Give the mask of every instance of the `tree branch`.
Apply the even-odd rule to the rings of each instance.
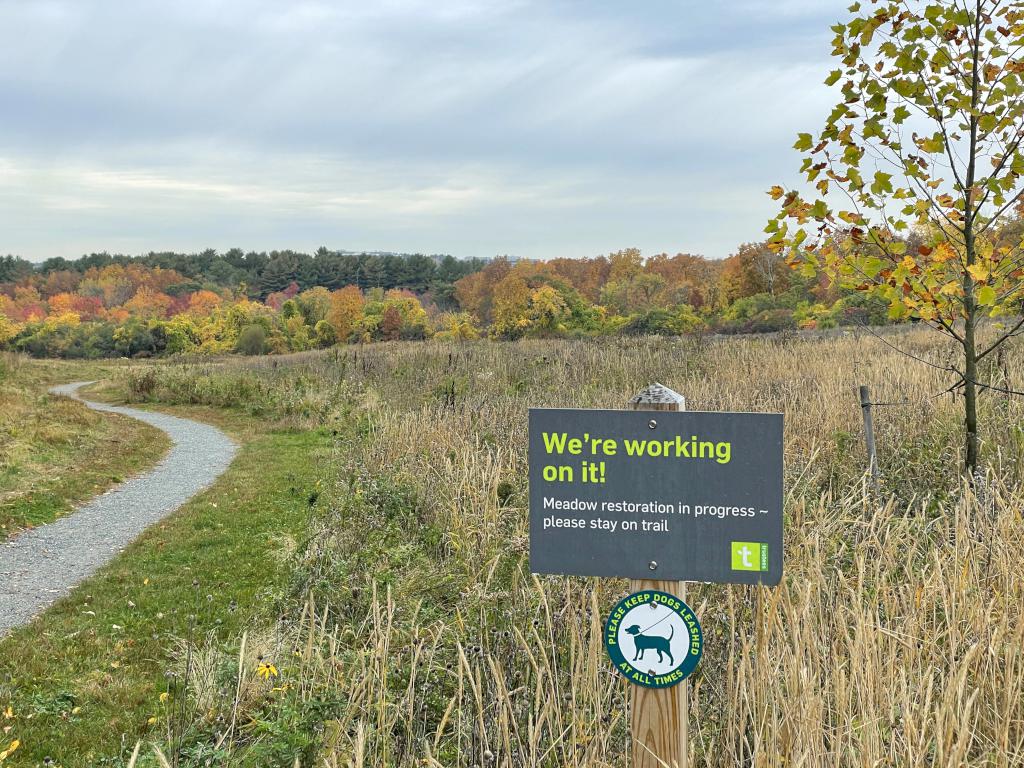
[[[975,360],[979,361],[997,348],[1008,339],[1016,335],[1019,330],[1024,327],[1024,317],[1022,317],[1013,328],[1005,333],[982,352],[976,356]]]

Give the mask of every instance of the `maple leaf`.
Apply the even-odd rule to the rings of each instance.
[[[977,283],[984,282],[988,277],[990,273],[986,265],[978,263],[967,266],[966,270]]]

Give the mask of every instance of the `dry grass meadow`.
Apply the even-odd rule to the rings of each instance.
[[[170,445],[162,433],[138,421],[122,418],[104,417],[69,399],[48,394],[45,386],[61,380],[68,367],[56,361],[34,361],[12,354],[0,353],[0,541],[24,529],[47,523],[67,512],[77,503],[99,493],[157,461]],[[101,377],[107,375],[100,365],[81,364],[74,369],[82,377]]]
[[[162,753],[176,765],[441,766],[625,766],[629,764],[627,685],[612,672],[601,643],[601,622],[626,582],[531,576],[527,566],[526,417],[530,406],[617,407],[654,379],[682,392],[693,410],[767,410],[786,414],[786,575],[778,589],[692,584],[688,595],[705,628],[705,656],[692,682],[690,747],[693,766],[1024,766],[1024,559],[1022,402],[996,394],[984,398],[985,478],[974,493],[959,479],[960,413],[954,395],[933,396],[951,383],[942,370],[905,358],[870,333],[824,337],[562,340],[509,343],[401,343],[336,349],[289,358],[158,364],[123,370],[117,384],[132,401],[231,407],[299,429],[328,430],[333,447],[321,466],[307,535],[289,546],[267,541],[268,552],[291,563],[291,587],[276,621],[227,638],[199,633],[178,646],[160,733]],[[870,385],[875,400],[896,404],[875,409],[884,499],[872,501],[864,475],[858,384]],[[953,361],[951,350],[923,329],[884,337],[941,368]],[[1024,384],[1024,359],[1016,346],[985,370],[987,382]]]

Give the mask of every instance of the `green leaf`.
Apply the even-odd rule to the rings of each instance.
[[[897,79],[892,82],[892,87],[901,97],[908,98],[912,97],[916,90],[913,82],[908,79]]]
[[[900,105],[894,109],[892,119],[895,124],[902,124],[911,114],[909,110],[904,106]]]
[[[862,266],[862,270],[867,278],[874,279],[881,270],[884,263],[880,258],[872,256],[864,259]]]
[[[871,186],[871,192],[876,195],[879,195],[893,192],[893,187],[891,181],[893,175],[877,171],[874,176],[874,181]]]
[[[824,82],[824,85],[831,86],[838,82],[842,75],[842,71],[838,69],[831,72]]]
[[[872,119],[868,120],[865,120],[863,128],[863,136],[865,139],[870,138],[883,138],[884,136],[880,121],[876,119]]]
[[[889,319],[897,321],[904,319],[910,315],[909,309],[903,305],[901,301],[897,300],[890,303],[888,314]]]
[[[943,153],[945,145],[941,132],[938,132],[930,138],[923,139],[920,143],[921,149],[925,152],[932,154]]]
[[[826,122],[830,126],[835,124],[839,120],[845,117],[849,114],[849,111],[845,104],[838,104],[829,115]]]
[[[997,297],[995,289],[991,286],[986,285],[978,289],[976,295],[977,303],[981,306],[992,306],[995,304]]]
[[[887,103],[884,93],[879,92],[874,95],[865,102],[865,106],[870,110],[877,113],[881,113],[885,111]]]
[[[810,133],[799,133],[797,141],[793,146],[794,149],[801,151],[805,151],[810,150],[813,145],[813,140]]]

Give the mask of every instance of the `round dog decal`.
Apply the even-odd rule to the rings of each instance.
[[[618,603],[610,613],[605,629],[605,645],[611,659],[617,670],[632,683],[647,687],[662,688],[676,685],[693,672],[702,655],[703,637],[699,622],[691,608],[678,597],[658,590],[643,590],[629,595]]]

